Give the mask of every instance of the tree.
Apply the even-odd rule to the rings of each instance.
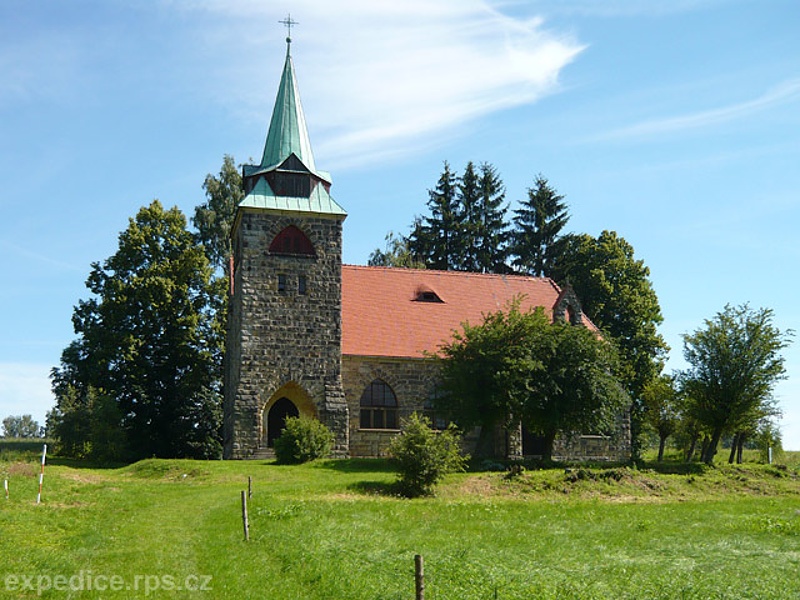
[[[466,166],[463,175],[458,177],[452,172],[447,161],[435,190],[429,191],[428,205],[430,216],[416,217],[404,246],[393,247],[402,258],[406,250],[412,254],[411,264],[420,263],[431,269],[482,272],[507,272],[506,264],[508,233],[504,215],[507,209],[504,205],[505,189],[496,169],[490,163],[483,163],[477,168],[471,160]],[[388,255],[376,250],[370,258],[370,264],[390,264],[396,255],[387,249]],[[403,258],[400,266],[407,266],[408,259]]]
[[[549,184],[547,179],[539,173],[534,182],[534,186],[528,189],[528,197],[526,201],[521,202],[521,208],[515,210],[513,221],[515,227],[511,234],[511,244],[510,253],[515,257],[512,263],[520,272],[535,276],[551,276],[553,263],[562,252],[561,232],[569,220],[570,216],[563,195],[559,195]]]
[[[76,458],[90,458],[102,462],[123,462],[130,458],[128,443],[126,433],[122,426],[123,416],[114,398],[101,392],[90,385],[83,394],[73,386],[68,384],[57,395],[57,405],[47,414],[47,426],[48,434],[58,441],[59,454]]]
[[[3,437],[12,438],[34,438],[39,436],[39,424],[34,420],[30,414],[18,416],[9,416],[4,419],[2,423],[3,429]]]
[[[763,419],[758,426],[755,439],[756,446],[759,451],[760,459],[763,463],[769,463],[783,456],[782,437],[780,429],[771,419]]]
[[[80,302],[72,317],[77,338],[62,354],[61,364],[52,374],[58,418],[69,422],[73,415],[93,414],[91,395],[93,388],[114,399],[132,459],[149,456],[210,458],[220,454],[220,396],[222,336],[215,319],[210,267],[203,251],[186,227],[186,218],[176,207],[166,211],[157,200],[140,210],[119,237],[118,251],[101,264],[94,263],[86,284],[94,298]],[[90,434],[83,432],[74,443],[91,441]],[[83,415],[76,424],[77,429],[87,426]],[[105,415],[114,413],[104,406]]]
[[[553,266],[553,277],[558,281],[570,283],[581,300],[583,311],[604,333],[614,341],[619,353],[619,377],[632,399],[631,420],[634,459],[639,457],[643,411],[641,396],[645,385],[661,372],[668,346],[656,328],[663,320],[657,296],[649,279],[650,272],[642,260],[635,260],[633,247],[615,232],[604,230],[597,239],[587,234],[565,236],[561,252]]]
[[[785,367],[781,351],[789,345],[793,332],[782,332],[773,325],[773,311],[765,308],[752,309],[746,304],[738,307],[728,305],[712,319],[705,320],[704,327],[690,334],[683,334],[684,356],[690,367],[681,374],[683,386],[687,393],[688,409],[693,416],[710,431],[710,440],[702,459],[708,464],[712,464],[721,436],[726,432],[734,433],[761,416],[771,414],[774,405],[773,390],[777,382],[785,378]]]
[[[230,243],[230,236],[236,209],[244,196],[241,172],[237,169],[233,156],[224,155],[223,162],[218,176],[207,174],[203,186],[207,200],[196,208],[191,222],[197,230],[197,239],[204,249],[210,263],[214,268],[223,270],[227,276],[229,267],[229,259],[232,254]]]
[[[411,498],[432,494],[434,487],[446,474],[464,469],[468,456],[462,456],[460,452],[460,434],[452,423],[446,430],[434,431],[428,418],[413,412],[402,424],[402,432],[391,440],[388,453],[396,460],[398,475],[398,484],[403,495]]]
[[[442,391],[435,400],[436,408],[446,414],[463,428],[480,427],[480,433],[475,452],[477,456],[485,457],[494,455],[496,430],[501,426],[508,426],[510,418],[521,414],[521,407],[513,402],[517,397],[510,394],[504,375],[508,363],[516,360],[520,361],[530,353],[526,345],[535,335],[530,330],[538,325],[539,316],[528,316],[519,311],[519,302],[515,302],[505,311],[486,314],[482,324],[474,326],[464,322],[461,331],[454,332],[452,341],[440,348]]]
[[[544,447],[543,460],[551,460],[554,441],[558,434],[568,435],[578,433],[607,433],[614,430],[630,401],[617,378],[613,375],[617,360],[615,348],[586,327],[572,325],[566,321],[557,321],[540,329],[541,342],[533,346],[534,353],[519,365],[512,364],[507,378],[513,385],[514,393],[520,394],[523,422],[528,430],[543,437]]]
[[[203,186],[207,200],[195,208],[192,223],[197,230],[196,239],[203,249],[210,264],[216,273],[222,272],[222,276],[212,277],[209,288],[215,328],[218,336],[223,336],[227,328],[228,303],[230,284],[232,252],[230,236],[237,208],[244,196],[242,177],[232,156],[225,154],[218,176],[207,174]]]
[[[507,311],[487,314],[482,325],[475,327],[464,324],[463,333],[455,332],[453,341],[441,348],[443,387],[446,393],[436,400],[438,407],[456,418],[463,427],[482,425],[477,454],[491,454],[493,433],[499,424],[512,425],[522,422],[531,432],[541,435],[545,442],[545,459],[551,459],[555,437],[559,434],[612,429],[629,399],[613,374],[616,359],[613,347],[587,328],[560,321],[552,323],[541,308],[523,314],[519,309],[519,302],[514,302]]]
[[[368,261],[369,266],[397,267],[423,269],[425,268],[425,264],[416,260],[409,247],[409,240],[390,231],[385,237],[385,250],[381,250],[377,247],[370,255]]]
[[[662,375],[645,385],[642,395],[645,425],[659,437],[659,447],[657,460],[662,462],[666,441],[677,429],[680,420],[679,401],[678,394],[675,388],[674,378],[667,375]]]
[[[473,162],[469,161],[466,166],[463,175],[457,180],[455,209],[456,221],[459,225],[453,243],[453,268],[457,270],[474,272],[479,270],[477,263],[477,224],[481,198],[478,175]]]
[[[460,226],[458,218],[457,177],[451,170],[449,165],[445,160],[444,169],[434,190],[429,190],[429,199],[427,204],[431,215],[417,220],[409,238],[409,247],[416,260],[425,264],[427,268],[442,270],[454,270],[458,256],[457,242]]]
[[[508,206],[504,206],[505,196],[505,187],[495,167],[489,163],[481,163],[480,168],[480,175],[478,180],[479,192],[479,202],[476,210],[472,218],[474,252],[474,262],[471,270],[487,273],[503,273],[508,271],[507,265],[509,233],[505,218]]]

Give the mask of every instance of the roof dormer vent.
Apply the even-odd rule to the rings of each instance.
[[[443,300],[439,297],[437,293],[431,289],[425,286],[422,286],[417,289],[414,301],[420,302],[435,303],[443,303]]]

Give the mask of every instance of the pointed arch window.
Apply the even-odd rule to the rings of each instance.
[[[380,379],[376,379],[365,388],[360,400],[360,429],[399,429],[397,398],[390,386]]]
[[[277,234],[269,246],[269,254],[315,256],[314,246],[309,239],[300,229],[293,225],[290,225]]]

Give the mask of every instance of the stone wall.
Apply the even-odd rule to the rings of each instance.
[[[575,434],[571,436],[559,436],[554,443],[553,456],[554,460],[591,461],[603,461],[626,462],[631,458],[631,438],[630,417],[627,412],[618,416],[616,432],[606,435],[597,435]]]
[[[349,410],[350,456],[367,457],[381,457],[386,455],[388,445],[399,430],[360,429],[360,398],[365,388],[376,379],[386,382],[394,391],[398,401],[399,416],[401,420],[414,412],[426,412],[426,400],[432,397],[437,387],[439,375],[438,367],[434,361],[423,359],[345,356],[342,361],[343,386]],[[558,460],[592,460],[625,461],[630,458],[630,423],[627,415],[620,415],[617,432],[610,436],[587,435],[561,436],[556,439],[554,446],[554,458]],[[511,459],[523,459],[521,427],[506,430],[499,426],[493,437],[495,445],[494,450],[496,456]],[[464,432],[463,447],[465,452],[474,454],[480,431],[480,427]]]
[[[224,454],[226,458],[247,458],[261,445],[263,433],[262,413],[264,407],[280,389],[290,383],[298,386],[314,401],[319,418],[336,434],[335,451],[340,457],[348,454],[347,408],[341,384],[341,247],[342,219],[320,215],[287,215],[243,210],[234,237],[235,256],[234,293],[231,299],[226,358],[224,420],[225,442]],[[275,236],[290,224],[298,227],[314,245],[315,256],[272,254],[267,250]],[[305,294],[299,290],[300,276],[305,277]],[[283,275],[284,289],[279,289],[279,275]]]
[[[374,457],[386,455],[386,450],[391,440],[400,430],[360,429],[360,398],[365,388],[376,379],[382,380],[390,386],[397,397],[399,417],[400,421],[415,412],[424,412],[425,402],[433,395],[438,377],[438,369],[435,363],[429,360],[374,357],[344,356],[342,361],[343,373],[343,385],[349,411],[350,456]]]

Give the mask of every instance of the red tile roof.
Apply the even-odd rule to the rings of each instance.
[[[524,296],[521,307],[524,311],[541,305],[550,316],[562,290],[550,279],[523,276],[342,265],[342,353],[348,355],[422,358],[425,352],[436,352],[440,345],[450,340],[454,330],[460,330],[464,321],[476,326],[483,322],[483,314],[507,309],[508,303],[517,296]],[[417,300],[422,292],[434,292],[442,302]]]

